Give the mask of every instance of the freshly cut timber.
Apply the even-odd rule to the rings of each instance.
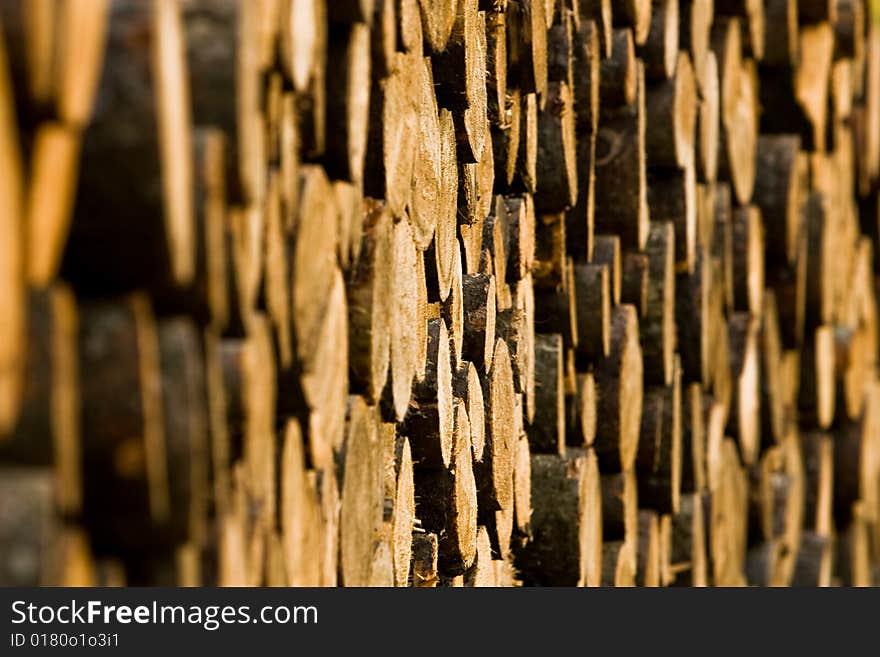
[[[649,218],[647,195],[645,142],[646,123],[644,77],[641,67],[636,74],[636,92],[632,104],[617,112],[602,114],[604,118],[600,121],[595,154],[596,196],[596,231],[619,234],[623,247],[643,248],[647,237]]]
[[[609,355],[599,362],[594,373],[598,397],[597,416],[597,430],[595,448],[601,466],[609,471],[627,470],[634,463],[639,439],[639,420],[642,410],[642,394],[643,366],[638,338],[639,328],[635,307],[625,304],[615,308],[612,312],[610,350]]]
[[[426,370],[424,381],[417,383],[413,391],[413,396],[403,420],[404,424],[403,431],[410,439],[414,461],[425,466],[449,466],[451,458],[454,426],[454,405],[452,385],[452,369],[449,338],[445,323],[441,318],[428,321],[428,341]]]
[[[84,133],[73,220],[62,267],[67,277],[85,293],[110,286],[120,293],[140,286],[170,283],[183,286],[191,282],[195,266],[191,107],[181,19],[177,2],[125,2],[113,3],[109,16],[106,56],[92,116]],[[118,208],[126,208],[125,222],[117,219]],[[94,258],[94,249],[100,248],[103,256]]]
[[[391,301],[386,292],[390,287],[392,279],[392,218],[382,203],[366,202],[364,208],[363,235],[360,246],[360,253],[350,269],[347,287],[348,292],[350,363],[352,382],[363,386],[369,400],[378,401],[387,379],[390,355],[390,332]]]
[[[473,469],[473,459],[470,439],[471,431],[464,404],[458,401],[455,408],[455,416],[452,460],[449,468],[423,468],[416,464],[415,475],[415,487],[417,498],[417,513],[423,528],[436,532],[439,537],[438,550],[438,564],[443,571],[452,575],[461,574],[474,563],[477,549],[477,492]]]
[[[600,502],[600,484],[595,455],[590,451],[573,450],[567,456],[551,455],[533,455],[531,464],[533,505],[532,524],[534,539],[523,548],[516,551],[515,563],[525,585],[558,586],[599,586],[602,560],[602,511]]]
[[[0,585],[511,587],[520,586],[860,586],[880,583],[880,29],[874,0],[6,0],[0,12]]]

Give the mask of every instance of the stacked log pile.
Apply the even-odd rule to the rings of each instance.
[[[863,0],[227,0],[7,0],[0,10],[0,583],[28,585],[543,586],[880,585],[880,372],[877,301],[880,239],[880,6]]]

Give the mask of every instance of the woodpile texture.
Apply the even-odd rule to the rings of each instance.
[[[543,586],[880,585],[880,7],[875,0],[632,0],[5,0],[0,12],[0,583],[23,585]]]

